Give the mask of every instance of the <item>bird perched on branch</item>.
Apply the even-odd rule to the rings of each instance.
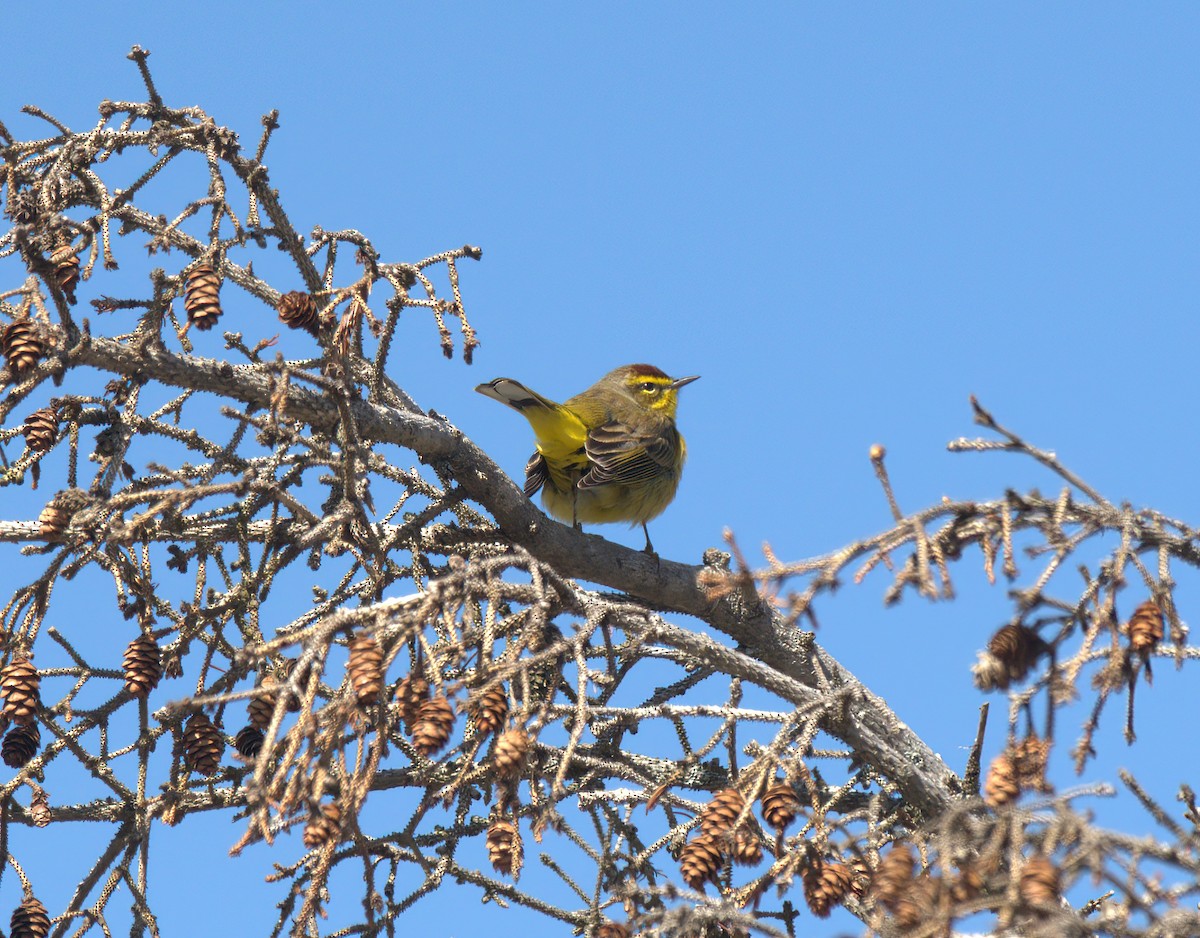
[[[675,424],[679,390],[700,376],[673,379],[651,364],[630,364],[611,371],[590,388],[559,405],[509,378],[499,378],[476,387],[476,391],[518,410],[533,427],[537,449],[526,465],[525,495],[530,498],[541,489],[544,507],[552,516],[574,524],[616,522],[640,523],[646,535],[645,552],[654,553],[646,523],[663,512],[676,494],[686,453],[685,443]]]

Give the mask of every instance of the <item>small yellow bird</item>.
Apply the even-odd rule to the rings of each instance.
[[[574,523],[624,522],[641,525],[646,535],[646,552],[654,552],[646,524],[663,512],[676,494],[686,453],[685,443],[675,424],[679,388],[697,380],[698,376],[673,379],[651,364],[630,364],[611,371],[590,388],[559,405],[509,378],[499,378],[476,387],[476,391],[511,407],[525,416],[535,431],[536,451],[527,463],[524,493],[530,498],[541,489],[544,507],[553,517]]]

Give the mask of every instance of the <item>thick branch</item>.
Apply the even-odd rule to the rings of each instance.
[[[563,574],[610,586],[651,603],[655,608],[695,616],[737,641],[747,652],[787,676],[811,688],[829,686],[842,690],[849,703],[824,717],[821,727],[853,748],[861,760],[895,783],[908,802],[928,816],[937,815],[959,795],[962,784],[942,760],[874,694],[816,644],[812,636],[790,625],[765,601],[736,594],[714,602],[696,582],[701,568],[656,558],[554,522],[536,508],[489,457],[447,421],[354,399],[345,403],[361,437],[408,447],[427,462],[442,463],[469,497],[487,508],[505,536]],[[67,354],[72,362],[178,387],[206,391],[268,409],[279,389],[257,368],[174,354],[159,346],[136,349],[106,338],[86,336]],[[287,389],[286,409],[289,416],[328,432],[335,430],[340,410],[327,396],[292,384]]]

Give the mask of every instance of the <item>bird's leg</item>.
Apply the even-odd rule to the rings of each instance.
[[[572,486],[572,524],[574,529],[577,530],[582,531],[582,526],[577,517],[577,509],[578,489],[577,484]]]
[[[646,539],[646,544],[643,550],[646,553],[658,556],[652,545],[647,526],[645,522],[641,522]]]

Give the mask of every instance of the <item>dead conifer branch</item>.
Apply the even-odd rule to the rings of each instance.
[[[1013,488],[988,501],[948,500],[904,515],[879,448],[870,453],[892,526],[818,557],[791,563],[764,546],[765,568],[755,572],[731,532],[695,566],[645,555],[549,521],[481,450],[448,421],[419,406],[390,373],[399,356],[422,353],[409,323],[432,323],[426,352],[470,359],[478,344],[464,262],[483,256],[469,244],[409,261],[382,256],[370,231],[296,228],[263,163],[278,124],[268,113],[253,154],[201,107],[171,108],[152,83],[145,50],[133,49],[148,100],[102,103],[100,124],[78,133],[35,109],[54,134],[26,141],[5,135],[0,263],[12,282],[0,295],[5,343],[0,440],[28,446],[0,475],[0,488],[41,482],[16,518],[0,520],[0,543],[14,544],[13,593],[2,608],[3,655],[5,842],[16,874],[38,824],[107,823],[114,834],[98,858],[70,871],[78,884],[58,919],[83,933],[125,913],[110,900],[122,882],[133,896],[131,931],[154,930],[148,833],[206,811],[236,812],[241,829],[232,851],[268,844],[282,897],[276,932],[315,933],[325,911],[360,917],[341,931],[386,929],[428,893],[451,885],[489,900],[516,903],[578,930],[627,927],[646,933],[795,933],[801,906],[821,915],[840,905],[886,935],[915,915],[932,935],[979,911],[1024,930],[1089,928],[1123,938],[1151,935],[1129,912],[1194,906],[1196,870],[1185,828],[1131,779],[1126,782],[1161,831],[1140,839],[1095,827],[1076,804],[1096,787],[1049,798],[1044,774],[1058,708],[1086,695],[1091,712],[1075,751],[1081,769],[1101,742],[1100,717],[1114,695],[1144,701],[1152,663],[1193,661],[1174,577],[1200,565],[1199,533],[1176,519],[1107,502],[1051,454],[1030,445],[975,404],[976,420],[999,439],[951,444],[955,450],[1019,452],[1066,483],[1056,498]],[[806,630],[840,584],[885,578],[884,598],[952,599],[976,548],[989,582],[998,563],[1011,585],[1012,618],[979,631],[978,688],[1010,693],[1009,768],[978,796],[982,727],[963,778]],[[270,282],[255,272],[255,252],[272,245],[292,260],[294,282]],[[1087,875],[1109,890],[1076,912],[1053,900]],[[146,210],[145,193],[170,177],[183,194],[165,215]],[[155,258],[148,285],[122,278],[117,264],[144,251]],[[339,870],[362,872],[364,906],[340,895]],[[556,900],[519,876],[524,863],[554,878]],[[925,865],[895,887],[907,844]],[[101,623],[60,616],[73,596]],[[97,311],[85,327],[72,310],[75,298]],[[1084,583],[1063,584],[1073,559]],[[124,177],[125,155],[145,157]]]

